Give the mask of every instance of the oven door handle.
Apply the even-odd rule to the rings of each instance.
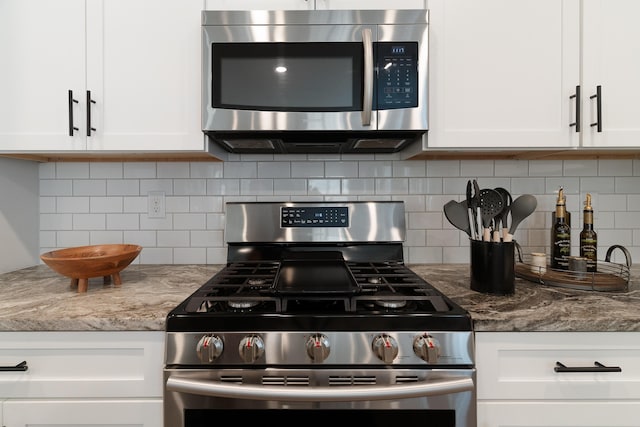
[[[312,387],[308,388],[294,387],[281,387],[239,384],[233,384],[192,379],[179,378],[171,376],[167,379],[166,388],[169,391],[207,396],[251,400],[273,400],[306,402],[329,401],[362,401],[391,400],[444,395],[474,390],[474,383],[472,378],[459,378],[440,381],[430,381],[422,383],[413,383],[408,385],[375,387],[363,386],[341,387]]]

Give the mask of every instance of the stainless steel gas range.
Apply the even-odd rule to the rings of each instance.
[[[228,246],[227,265],[170,313],[166,320],[166,339],[164,413],[165,427],[209,426],[227,412],[240,411],[244,423],[292,426],[317,415],[343,421],[379,425],[391,423],[445,427],[467,427],[476,426],[476,397],[473,325],[468,313],[403,264],[403,244],[406,232],[403,202],[257,202],[226,204],[225,240]]]

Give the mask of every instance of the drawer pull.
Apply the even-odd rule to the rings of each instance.
[[[0,371],[27,371],[28,369],[27,363],[28,362],[24,361],[14,366],[0,366]]]
[[[602,364],[595,360],[593,367],[568,367],[560,362],[556,362],[556,365],[554,369],[555,372],[622,372],[621,367],[608,367]]]

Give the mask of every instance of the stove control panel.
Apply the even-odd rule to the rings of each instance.
[[[410,331],[392,332],[370,331],[337,331],[307,332],[283,331],[241,332],[200,333],[194,332],[167,332],[167,343],[166,364],[171,365],[233,365],[240,366],[248,364],[273,365],[310,365],[314,364],[331,365],[412,365],[427,364],[432,366],[445,365],[474,365],[474,339],[472,331]]]
[[[330,207],[300,206],[295,207],[281,207],[281,227],[349,227],[349,213],[347,207],[334,206]]]

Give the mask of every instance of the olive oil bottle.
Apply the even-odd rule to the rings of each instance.
[[[562,186],[558,192],[556,204],[555,217],[551,232],[552,238],[551,268],[566,270],[568,269],[568,260],[571,253],[571,229],[566,220],[566,201]]]
[[[587,272],[597,272],[597,234],[594,230],[593,221],[593,209],[591,199],[592,199],[591,194],[587,193],[583,213],[583,229],[580,234],[579,238],[580,244],[580,256],[586,258],[587,262]]]

